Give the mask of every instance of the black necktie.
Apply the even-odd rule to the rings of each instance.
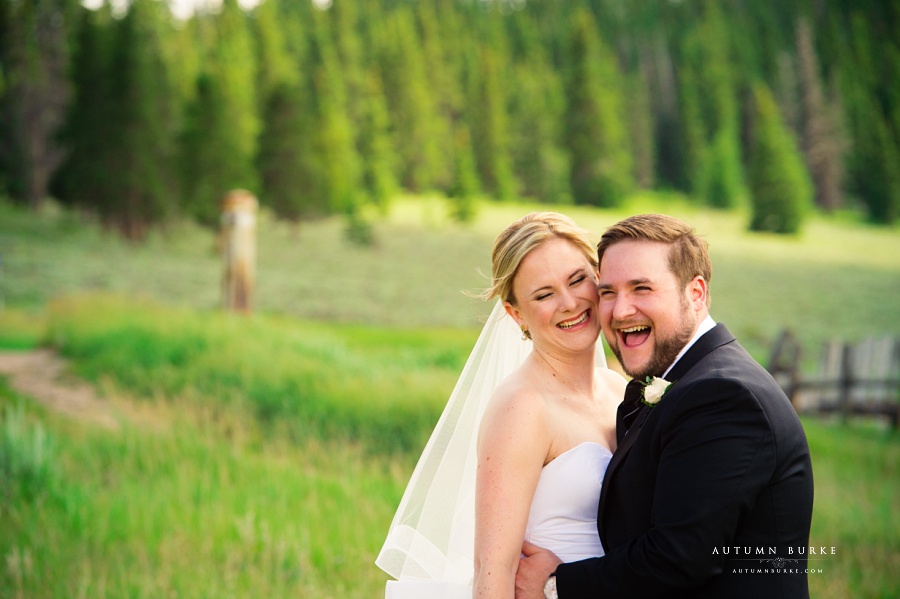
[[[633,379],[627,384],[623,401],[618,408],[617,413],[617,422],[616,429],[618,442],[621,443],[622,440],[643,406],[641,399],[644,383],[637,379]]]

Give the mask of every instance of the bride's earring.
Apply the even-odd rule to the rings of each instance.
[[[527,326],[523,323],[520,327],[522,331],[522,339],[523,341],[530,340],[531,338],[531,334],[528,330]]]

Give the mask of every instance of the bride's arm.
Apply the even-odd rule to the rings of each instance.
[[[550,446],[550,435],[546,425],[545,409],[542,398],[538,394],[520,388],[516,389],[502,388],[496,393],[485,413],[479,434],[476,488],[475,563],[474,597],[478,599],[513,599],[515,592],[515,577],[534,491]]]

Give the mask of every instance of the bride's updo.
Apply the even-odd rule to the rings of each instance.
[[[598,265],[596,253],[588,231],[580,228],[567,216],[554,212],[534,212],[524,216],[507,227],[495,240],[492,251],[492,285],[481,296],[486,300],[497,298],[515,305],[516,301],[513,292],[513,283],[520,264],[529,253],[547,241],[558,238],[567,240],[582,252],[595,269]]]

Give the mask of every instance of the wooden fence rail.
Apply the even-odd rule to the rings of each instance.
[[[900,339],[890,337],[868,338],[856,343],[835,340],[824,343],[814,372],[808,374],[801,371],[802,350],[794,335],[786,329],[779,337],[774,345],[767,368],[785,391],[798,413],[841,413],[846,419],[853,415],[867,415],[887,417],[896,429],[900,421]]]

